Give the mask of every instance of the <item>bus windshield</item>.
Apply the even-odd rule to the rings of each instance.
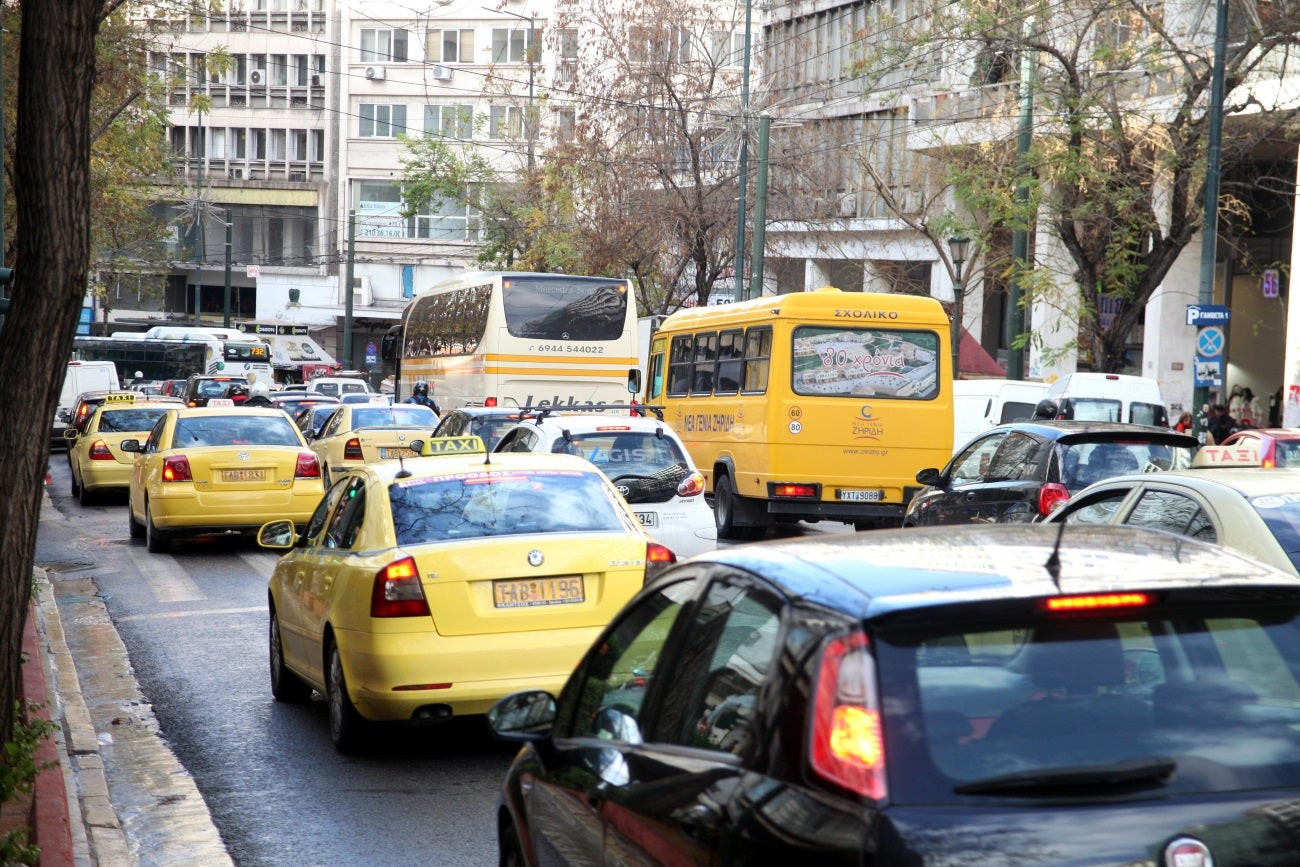
[[[845,396],[871,396],[911,399],[932,399],[938,394],[939,380],[938,338],[935,332],[816,326],[801,326],[794,329],[792,339],[793,391],[800,395]]]
[[[504,311],[509,335],[516,337],[552,340],[617,340],[622,336],[626,322],[628,301],[626,284],[622,281],[570,280],[549,276],[506,278],[503,282]]]

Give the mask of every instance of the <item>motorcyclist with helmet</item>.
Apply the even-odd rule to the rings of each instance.
[[[255,382],[249,390],[249,396],[243,405],[251,407],[255,406],[266,407],[271,407],[275,405],[270,398],[270,389],[264,382]]]
[[[430,387],[428,383],[422,380],[415,382],[411,396],[405,399],[403,403],[415,404],[430,407],[436,415],[441,415],[440,409],[430,394]]]

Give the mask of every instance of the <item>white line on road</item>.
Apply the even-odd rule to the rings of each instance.
[[[267,613],[267,606],[257,606],[253,607],[212,609],[197,609],[184,611],[162,612],[126,616],[117,618],[115,622],[149,620],[155,620],[184,617],[234,614]]]
[[[147,553],[144,549],[132,547],[127,550],[130,557],[146,581],[152,594],[159,603],[167,603],[201,601],[207,598],[197,585],[174,558],[169,556],[163,557]]]
[[[237,556],[257,574],[268,582],[273,571],[280,558],[278,555],[263,553],[241,553]]]

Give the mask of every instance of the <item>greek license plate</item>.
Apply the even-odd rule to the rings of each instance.
[[[549,578],[506,580],[493,581],[493,602],[495,608],[513,608],[581,603],[586,600],[582,576],[561,576]]]
[[[222,470],[222,481],[227,482],[264,481],[266,477],[266,469],[246,469],[244,470]]]
[[[401,447],[402,448],[381,448],[381,458],[387,459],[404,458],[412,458],[418,455],[413,449]]]
[[[657,513],[649,512],[637,512],[635,513],[643,527],[658,527]]]
[[[864,502],[875,502],[883,499],[883,490],[840,489],[838,492],[839,501]]]

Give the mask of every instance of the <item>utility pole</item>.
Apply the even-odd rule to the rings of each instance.
[[[232,210],[228,207],[225,211],[225,231],[224,308],[223,327],[227,328],[231,327],[231,278],[232,256],[232,237],[233,223]]]
[[[745,249],[747,150],[749,131],[749,93],[751,37],[752,0],[746,0],[745,9],[745,24],[742,62],[743,66],[741,92],[741,137],[738,161],[738,205],[734,301],[740,301],[745,299],[744,275]]]
[[[354,267],[355,225],[356,215],[355,210],[350,210],[348,218],[346,267],[345,272],[344,333],[342,354],[346,363],[346,369],[351,370],[355,369],[352,360],[354,285]]]
[[[771,116],[765,112],[760,116],[758,165],[756,180],[752,259],[750,289],[748,298],[757,298],[763,296],[763,278],[765,251],[765,223],[766,215],[769,145],[771,122]]]
[[[194,247],[195,267],[194,310],[193,324],[197,326],[201,325],[200,309],[203,262],[205,258],[205,234],[206,203],[203,199],[203,166],[205,154],[203,130],[202,109],[198,113],[198,132],[196,142],[196,148],[198,156],[194,223],[197,234],[196,242]]]
[[[1024,380],[1023,348],[1015,346],[1018,337],[1024,330],[1024,316],[1020,276],[1028,264],[1028,216],[1026,212],[1029,200],[1029,180],[1030,175],[1029,152],[1032,142],[1033,120],[1033,95],[1035,64],[1033,52],[1023,51],[1021,61],[1020,86],[1020,110],[1017,143],[1017,181],[1015,189],[1015,201],[1026,221],[1026,225],[1020,225],[1013,231],[1012,248],[1013,264],[1008,291],[1007,309],[1005,319],[1008,344],[1007,377],[1012,380]],[[1032,16],[1025,24],[1026,33],[1034,27]]]

